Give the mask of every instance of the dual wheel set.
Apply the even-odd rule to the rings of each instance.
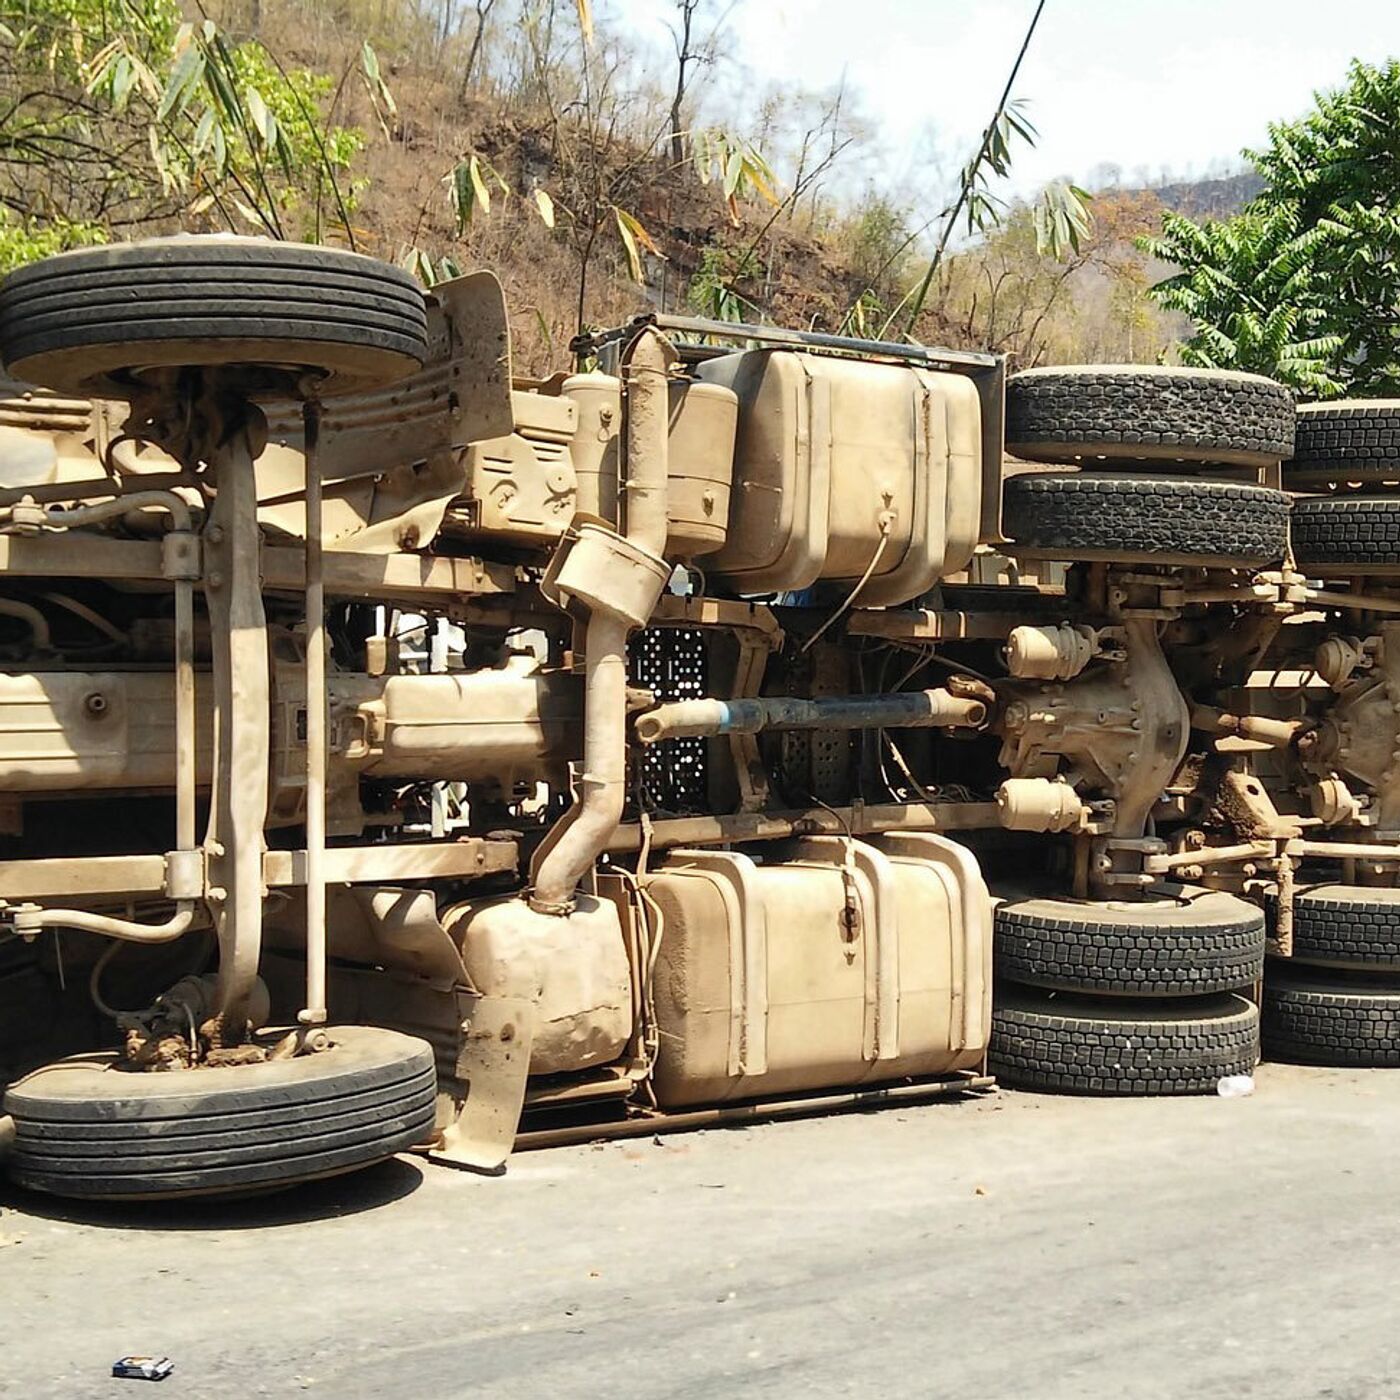
[[[1400,401],[1352,401],[1296,406],[1285,387],[1256,375],[1162,367],[1069,367],[1018,374],[1008,384],[1007,451],[1029,463],[1077,465],[1074,473],[1034,470],[1008,478],[1004,491],[1004,530],[1018,554],[1030,558],[1254,569],[1280,564],[1290,547],[1298,568],[1326,576],[1400,578]],[[1221,479],[1219,474],[1281,467],[1284,490],[1242,480]]]
[[[1238,897],[1216,891],[1182,889],[1177,896],[1091,905],[1052,900],[1017,901],[1000,905],[994,922],[995,994],[990,1068],[1005,1083],[1034,1089],[1101,1095],[1158,1095],[1214,1092],[1221,1078],[1251,1073],[1259,1057],[1260,1011],[1242,992],[1253,992],[1265,970],[1265,923],[1262,911]]]
[[[1001,904],[995,919],[996,1000],[990,1065],[1004,1083],[1045,1090],[1089,1094],[1146,1095],[1213,1092],[1222,1078],[1250,1072],[1262,1052],[1267,1059],[1314,1065],[1363,1068],[1400,1067],[1400,889],[1329,885],[1301,892],[1295,900],[1292,957],[1265,959],[1265,912],[1240,898],[1216,891],[1182,890],[1177,897],[1116,905],[1034,900]],[[1260,1011],[1251,999],[1262,980],[1262,1044]]]
[[[1223,1078],[1250,1072],[1259,1057],[1334,1066],[1400,1066],[1400,890],[1332,885],[1301,892],[1295,902],[1292,958],[1266,958],[1266,915],[1256,905],[1226,893],[1182,888],[1174,896],[1121,904],[1015,899],[999,906],[995,928],[997,983],[990,1067],[1004,1083],[1058,1092],[1134,1095],[1212,1092]],[[1078,465],[1073,474],[1032,469],[1006,481],[1004,522],[1015,553],[1031,558],[1259,570],[1291,556],[1306,574],[1400,574],[1400,486],[1400,427],[1400,402],[1295,406],[1285,388],[1258,376],[1189,370],[1076,367],[1019,374],[1008,387],[1008,451],[1028,462]],[[1227,476],[1278,469],[1287,491]]]
[[[1266,1051],[1278,1058],[1335,1066],[1400,1067],[1400,888],[1326,885],[1302,893],[1295,902],[1292,959],[1270,961],[1263,1008]],[[1367,588],[1400,582],[1400,402],[1376,400],[1315,405],[1299,410],[1296,451],[1286,473],[1288,484],[1319,493],[1294,499],[1292,546],[1300,568],[1324,578],[1363,579]]]

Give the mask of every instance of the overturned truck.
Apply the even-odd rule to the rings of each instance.
[[[343,251],[216,236],[145,242],[58,256],[11,275],[0,291],[0,1154],[15,1182],[71,1196],[138,1197],[270,1189],[418,1150],[447,1163],[499,1170],[515,1144],[1015,1083],[1058,1090],[1140,1094],[1208,1091],[1257,1060],[1261,994],[1280,1046],[1303,1056],[1386,1061],[1400,922],[1393,920],[1400,597],[1385,531],[1386,454],[1363,497],[1321,446],[1289,470],[1312,495],[1295,502],[1280,464],[1294,453],[1295,405],[1281,386],[1250,376],[1125,366],[1033,371],[1010,381],[1000,357],[649,315],[576,345],[580,369],[541,381],[515,378],[498,282],[479,272],[424,293],[399,270]],[[1289,547],[1290,511],[1307,515],[1307,549]],[[1379,1004],[1380,1040],[1348,1008]]]

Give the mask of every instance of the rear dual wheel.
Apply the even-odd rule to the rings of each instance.
[[[1023,557],[1204,567],[1257,569],[1282,559],[1287,549],[1290,501],[1284,492],[1246,483],[1197,478],[1030,472],[1009,478],[1004,484],[1003,527],[1015,553]]]
[[[1303,571],[1320,576],[1400,575],[1400,493],[1392,496],[1369,494],[1342,494],[1299,498],[1293,505],[1293,544],[1296,561]]]
[[[1087,365],[1035,369],[1012,376],[1007,385],[1007,451],[1027,461],[1091,466],[1196,465],[1270,466],[1294,454],[1295,408],[1291,392],[1281,384],[1255,374],[1161,366]]]
[[[1293,543],[1298,566],[1317,576],[1400,575],[1400,401],[1338,401],[1299,408],[1295,456],[1284,472],[1287,485],[1305,489],[1334,488],[1335,494],[1303,497],[1294,502]]]
[[[1108,903],[1039,899],[1003,904],[996,912],[994,941],[996,974],[1010,981],[1047,990],[1120,997],[1171,998],[1210,995],[1253,984],[1262,974],[1265,945],[1264,917],[1256,907],[1219,890],[1183,890],[1180,898]]]
[[[995,922],[996,993],[989,1063],[994,1073],[1008,1085],[1062,1093],[1132,1096],[1212,1093],[1223,1077],[1251,1072],[1258,1058],[1259,1020],[1255,1006],[1230,991],[1255,984],[1263,970],[1264,918],[1254,906],[1225,893],[1184,888],[1176,896],[1131,903],[1025,900],[1000,905]]]
[[[1289,1062],[1339,1067],[1400,1068],[1400,981],[1366,982],[1355,979],[1331,979],[1302,967],[1272,970],[1266,982],[1263,1005],[1264,1046],[1270,1058]]]
[[[1151,1096],[1213,1093],[1222,1077],[1252,1073],[1258,1058],[1259,1014],[1253,1004],[1241,997],[1228,995],[1180,1002],[1107,1004],[1091,998],[1027,994],[1017,988],[1002,992],[995,1012],[990,1066],[999,1079],[1012,1086],[1061,1093],[1113,1096]]]
[[[1271,1058],[1313,1065],[1381,1068],[1400,1067],[1400,889],[1328,885],[1302,892],[1295,900],[1292,957],[1270,962],[1262,1005],[1264,1045]],[[1295,453],[1284,474],[1288,485],[1317,489],[1361,485],[1362,491],[1299,498],[1293,505],[1293,548],[1299,568],[1318,576],[1400,577],[1400,401],[1341,401],[1299,407]]]
[[[1363,484],[1400,483],[1400,400],[1338,400],[1325,403],[1302,405],[1298,408],[1294,454],[1284,473],[1287,484],[1305,487],[1350,482]]]
[[[1293,400],[1286,388],[1260,376],[1168,367],[1070,366],[1029,371],[1012,377],[1007,388],[1007,451],[1030,462],[1080,466],[1076,473],[1028,471],[1005,482],[1003,528],[1017,555],[1029,558],[1257,569],[1281,559],[1286,552],[1289,502],[1287,495],[1245,481],[1210,479],[1209,469],[1263,468],[1293,452]]]
[[[1400,889],[1329,885],[1299,893],[1294,904],[1293,957],[1271,961],[1266,978],[1263,1006],[1264,1045],[1271,1058],[1298,1063],[1344,1067],[1400,1067]]]

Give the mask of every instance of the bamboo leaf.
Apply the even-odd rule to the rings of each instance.
[[[203,53],[197,46],[189,45],[179,56],[172,69],[157,110],[157,120],[162,122],[183,111],[195,87],[205,75],[205,61]]]
[[[725,165],[724,178],[724,192],[727,198],[735,198],[744,173],[744,161],[742,151],[734,150],[729,155]]]
[[[393,140],[389,122],[397,122],[399,114],[397,104],[383,76],[377,53],[368,41],[363,41],[361,51],[361,62],[362,72],[375,116],[386,140]]]
[[[711,183],[713,158],[712,145],[712,134],[707,130],[700,130],[694,135],[692,157],[696,175],[702,185],[707,186]]]
[[[474,196],[469,163],[464,161],[459,163],[448,177],[453,207],[457,217],[457,235],[461,235],[470,223],[474,202]]]
[[[632,231],[638,242],[650,252],[659,258],[665,258],[661,249],[649,233],[635,216],[623,210],[622,217],[627,220]]]
[[[591,46],[594,39],[594,29],[592,11],[590,0],[576,0],[577,11],[580,27],[585,43]]]
[[[539,308],[535,308],[535,316],[537,328],[546,344],[548,358],[552,359],[554,354],[554,341],[547,321]]]
[[[773,187],[772,173],[766,162],[754,152],[750,152],[745,164],[746,177],[763,199],[776,209],[780,201]]]
[[[202,154],[212,139],[215,123],[215,111],[210,107],[206,107],[198,122],[190,144],[192,153],[196,155]]]
[[[262,95],[255,87],[248,87],[245,96],[245,104],[253,129],[265,147],[272,148],[276,142],[277,124]]]
[[[645,285],[644,271],[639,249],[636,230],[641,227],[634,218],[614,205],[613,210],[618,230],[627,258],[630,275],[633,281],[640,285]]]
[[[91,75],[86,86],[86,91],[91,94],[97,90],[109,76],[109,68],[124,46],[121,38],[115,38],[93,55],[87,69]]]
[[[118,57],[114,66],[112,81],[112,96],[115,109],[119,112],[124,110],[137,81],[137,71],[130,57],[126,53]]]
[[[468,166],[469,179],[475,198],[481,209],[483,214],[490,214],[490,193],[481,168],[481,164],[477,156],[473,155],[470,159]]]
[[[362,43],[362,61],[364,72],[371,82],[379,84],[382,80],[378,56],[367,40]]]
[[[241,199],[235,196],[230,200],[234,207],[241,216],[251,225],[264,232],[267,228],[267,220],[257,211]]]

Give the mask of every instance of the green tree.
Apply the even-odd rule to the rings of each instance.
[[[1297,121],[1270,125],[1267,147],[1246,154],[1269,183],[1264,192],[1234,219],[1199,224],[1178,215],[1165,215],[1161,236],[1144,242],[1147,251],[1181,270],[1152,290],[1159,304],[1190,316],[1198,330],[1182,347],[1182,360],[1191,365],[1248,370],[1270,374],[1312,398],[1400,395],[1400,85],[1400,60],[1380,66],[1353,61],[1345,87],[1315,97],[1315,109]]]
[[[362,132],[330,121],[333,81],[324,75],[285,67],[258,40],[232,44],[211,21],[185,22],[178,0],[0,0],[0,47],[7,61],[0,68],[0,270],[63,248],[142,233],[218,227],[320,241],[328,222],[353,246],[349,166],[365,140]],[[366,45],[363,75],[374,96],[378,62]]]

